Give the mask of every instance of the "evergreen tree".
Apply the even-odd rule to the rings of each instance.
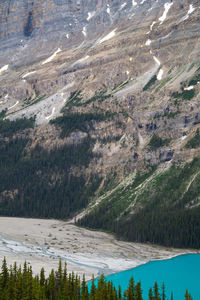
[[[165,300],[166,298],[165,290],[165,286],[163,282],[162,287],[162,300]]]

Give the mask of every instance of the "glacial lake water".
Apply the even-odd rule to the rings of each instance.
[[[148,300],[148,292],[150,287],[154,287],[153,286],[156,280],[161,288],[163,282],[165,282],[167,299],[171,299],[171,292],[173,292],[173,300],[184,300],[184,296],[186,287],[191,294],[193,300],[200,300],[200,254],[189,254],[187,255],[182,255],[171,259],[155,261],[152,261],[148,263],[129,270],[107,276],[106,279],[108,280],[112,280],[116,288],[118,288],[119,283],[123,291],[128,287],[128,283],[131,276],[133,276],[135,282],[141,281],[141,284],[143,292],[143,296],[144,300]]]

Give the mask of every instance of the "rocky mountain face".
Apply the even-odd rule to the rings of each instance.
[[[161,240],[160,235],[148,235],[149,220],[153,220],[151,233],[158,228],[166,210],[171,224],[178,216],[188,224],[188,216],[196,221],[196,216],[199,206],[199,179],[198,162],[200,142],[199,138],[200,114],[199,110],[200,80],[200,13],[198,0],[155,0],[129,0],[125,1],[99,0],[22,0],[3,0],[0,4],[0,70],[1,150],[2,154],[1,167],[0,209],[2,214],[32,216],[67,218],[75,215],[80,224],[114,231],[123,236],[119,228],[130,228],[145,218],[145,223],[132,235],[127,233],[126,238],[130,239],[182,246],[198,246],[196,241],[176,242],[167,236]],[[158,212],[156,222],[149,211]],[[171,215],[168,208],[176,212],[176,217]],[[31,121],[19,120],[25,118],[35,118]]]

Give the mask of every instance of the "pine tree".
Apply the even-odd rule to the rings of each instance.
[[[90,296],[90,300],[94,300],[95,299],[96,289],[94,281],[94,275],[92,275],[91,287]]]
[[[192,300],[192,298],[190,294],[186,288],[185,296],[184,294],[185,300]]]
[[[155,300],[161,300],[159,292],[159,290],[157,282],[155,282],[154,287],[154,296]]]
[[[138,282],[135,289],[135,300],[142,300],[143,298],[142,297],[141,282]]]
[[[122,299],[121,290],[121,286],[119,284],[118,291],[118,299],[121,300]]]
[[[154,298],[152,288],[149,289],[149,295],[148,293],[149,299],[150,300],[154,300]]]
[[[162,289],[162,300],[165,300],[166,298],[165,290],[165,286],[163,282]]]
[[[129,281],[129,284],[127,292],[127,300],[133,300],[134,298],[135,289],[134,280],[132,276]]]
[[[1,276],[2,287],[5,288],[7,283],[8,283],[9,275],[8,269],[7,266],[6,258],[4,257],[2,265],[2,269]]]

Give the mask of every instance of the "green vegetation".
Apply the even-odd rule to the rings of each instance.
[[[36,95],[36,96],[32,101],[30,96],[29,98],[28,98],[24,100],[25,104],[27,104],[27,106],[30,106],[35,104],[43,100],[46,96],[46,94],[42,94],[44,95]]]
[[[149,89],[156,81],[157,80],[157,76],[155,75],[154,75],[143,88],[143,91],[145,91]]]
[[[200,147],[200,135],[199,130],[198,128],[193,138],[189,141],[187,143],[185,146],[185,148],[190,148],[188,149],[196,148]]]
[[[174,98],[178,98],[177,99],[179,98],[185,100],[191,100],[195,95],[195,90],[193,89],[191,90],[182,90],[182,92],[180,93],[176,92],[172,94],[173,99]]]
[[[192,85],[196,85],[200,80],[200,66],[194,75],[190,80],[188,84],[190,87]]]
[[[93,127],[93,123],[94,121],[98,122],[100,121],[104,121],[108,119],[112,116],[112,114],[108,112],[100,114],[97,114],[87,113],[85,114],[73,113],[75,114],[68,113],[64,114],[64,116],[59,117],[55,119],[50,122],[51,124],[55,124],[60,127],[61,127],[62,131],[61,134],[61,138],[63,138],[67,136],[71,133],[76,130],[80,130],[81,131],[86,132]]]
[[[112,142],[116,142],[120,140],[122,136],[120,135],[116,135],[118,136],[110,136],[98,139],[98,141],[99,141],[103,144],[111,143]]]
[[[111,96],[110,94],[106,94],[107,90],[106,88],[103,89],[99,91],[96,91],[94,96],[84,102],[81,101],[83,100],[81,95],[81,91],[78,91],[72,92],[66,104],[66,108],[68,108],[74,106],[78,107],[83,106],[85,106],[91,103],[96,102],[101,102],[110,97]]]
[[[0,120],[0,136],[1,140],[0,147],[0,183],[0,195],[1,199],[0,204],[0,215],[50,218],[50,217],[66,219],[74,213],[87,205],[91,196],[99,186],[100,179],[94,175],[89,178],[85,178],[80,172],[76,175],[71,174],[71,169],[77,167],[82,168],[86,168],[90,162],[95,156],[92,151],[93,140],[89,137],[84,139],[82,143],[75,141],[73,145],[65,145],[59,148],[48,151],[37,145],[30,151],[28,145],[32,141],[23,134],[23,130],[34,126],[34,120],[21,119],[16,121]],[[20,135],[14,135],[20,131]]]
[[[7,265],[6,259],[4,258],[0,275],[0,300],[76,300],[143,300],[141,282],[135,283],[133,277],[130,278],[127,290],[126,289],[122,295],[120,284],[117,290],[111,281],[107,281],[103,275],[101,275],[96,285],[93,276],[90,291],[87,285],[84,274],[82,279],[73,273],[68,273],[66,262],[63,267],[60,259],[58,268],[56,271],[52,270],[49,276],[45,277],[45,270],[42,268],[39,275],[33,275],[32,266],[28,266],[25,261],[23,268],[20,266],[18,267],[16,263],[8,268]],[[149,300],[163,300],[167,299],[165,295],[165,286],[163,283],[161,291],[156,281],[154,285],[149,291]],[[193,300],[187,289],[185,295],[185,300]]]
[[[8,119],[2,120],[0,117],[0,135],[3,137],[10,137],[17,133],[17,132],[22,131],[28,128],[33,128],[34,126],[34,122],[35,122],[33,118],[29,119],[23,118],[25,119],[18,119],[15,121],[11,121]],[[2,115],[4,115],[4,112],[2,112]]]
[[[162,147],[167,146],[169,145],[170,141],[170,139],[163,139],[154,134],[151,139],[148,145],[148,149],[151,150],[156,150]]]
[[[132,241],[143,242],[149,242],[168,246],[188,248],[200,248],[200,242],[199,238],[200,228],[200,209],[199,205],[200,193],[200,159],[195,158],[192,162],[183,166],[173,166],[166,170],[155,173],[154,169],[145,175],[134,178],[123,185],[116,187],[113,191],[102,197],[100,203],[83,218],[77,224],[92,228],[108,230],[116,233],[118,237]]]
[[[115,84],[113,89],[112,90],[112,94],[113,94],[121,90],[126,86],[128,85],[129,81],[129,80],[126,81],[119,84]]]

